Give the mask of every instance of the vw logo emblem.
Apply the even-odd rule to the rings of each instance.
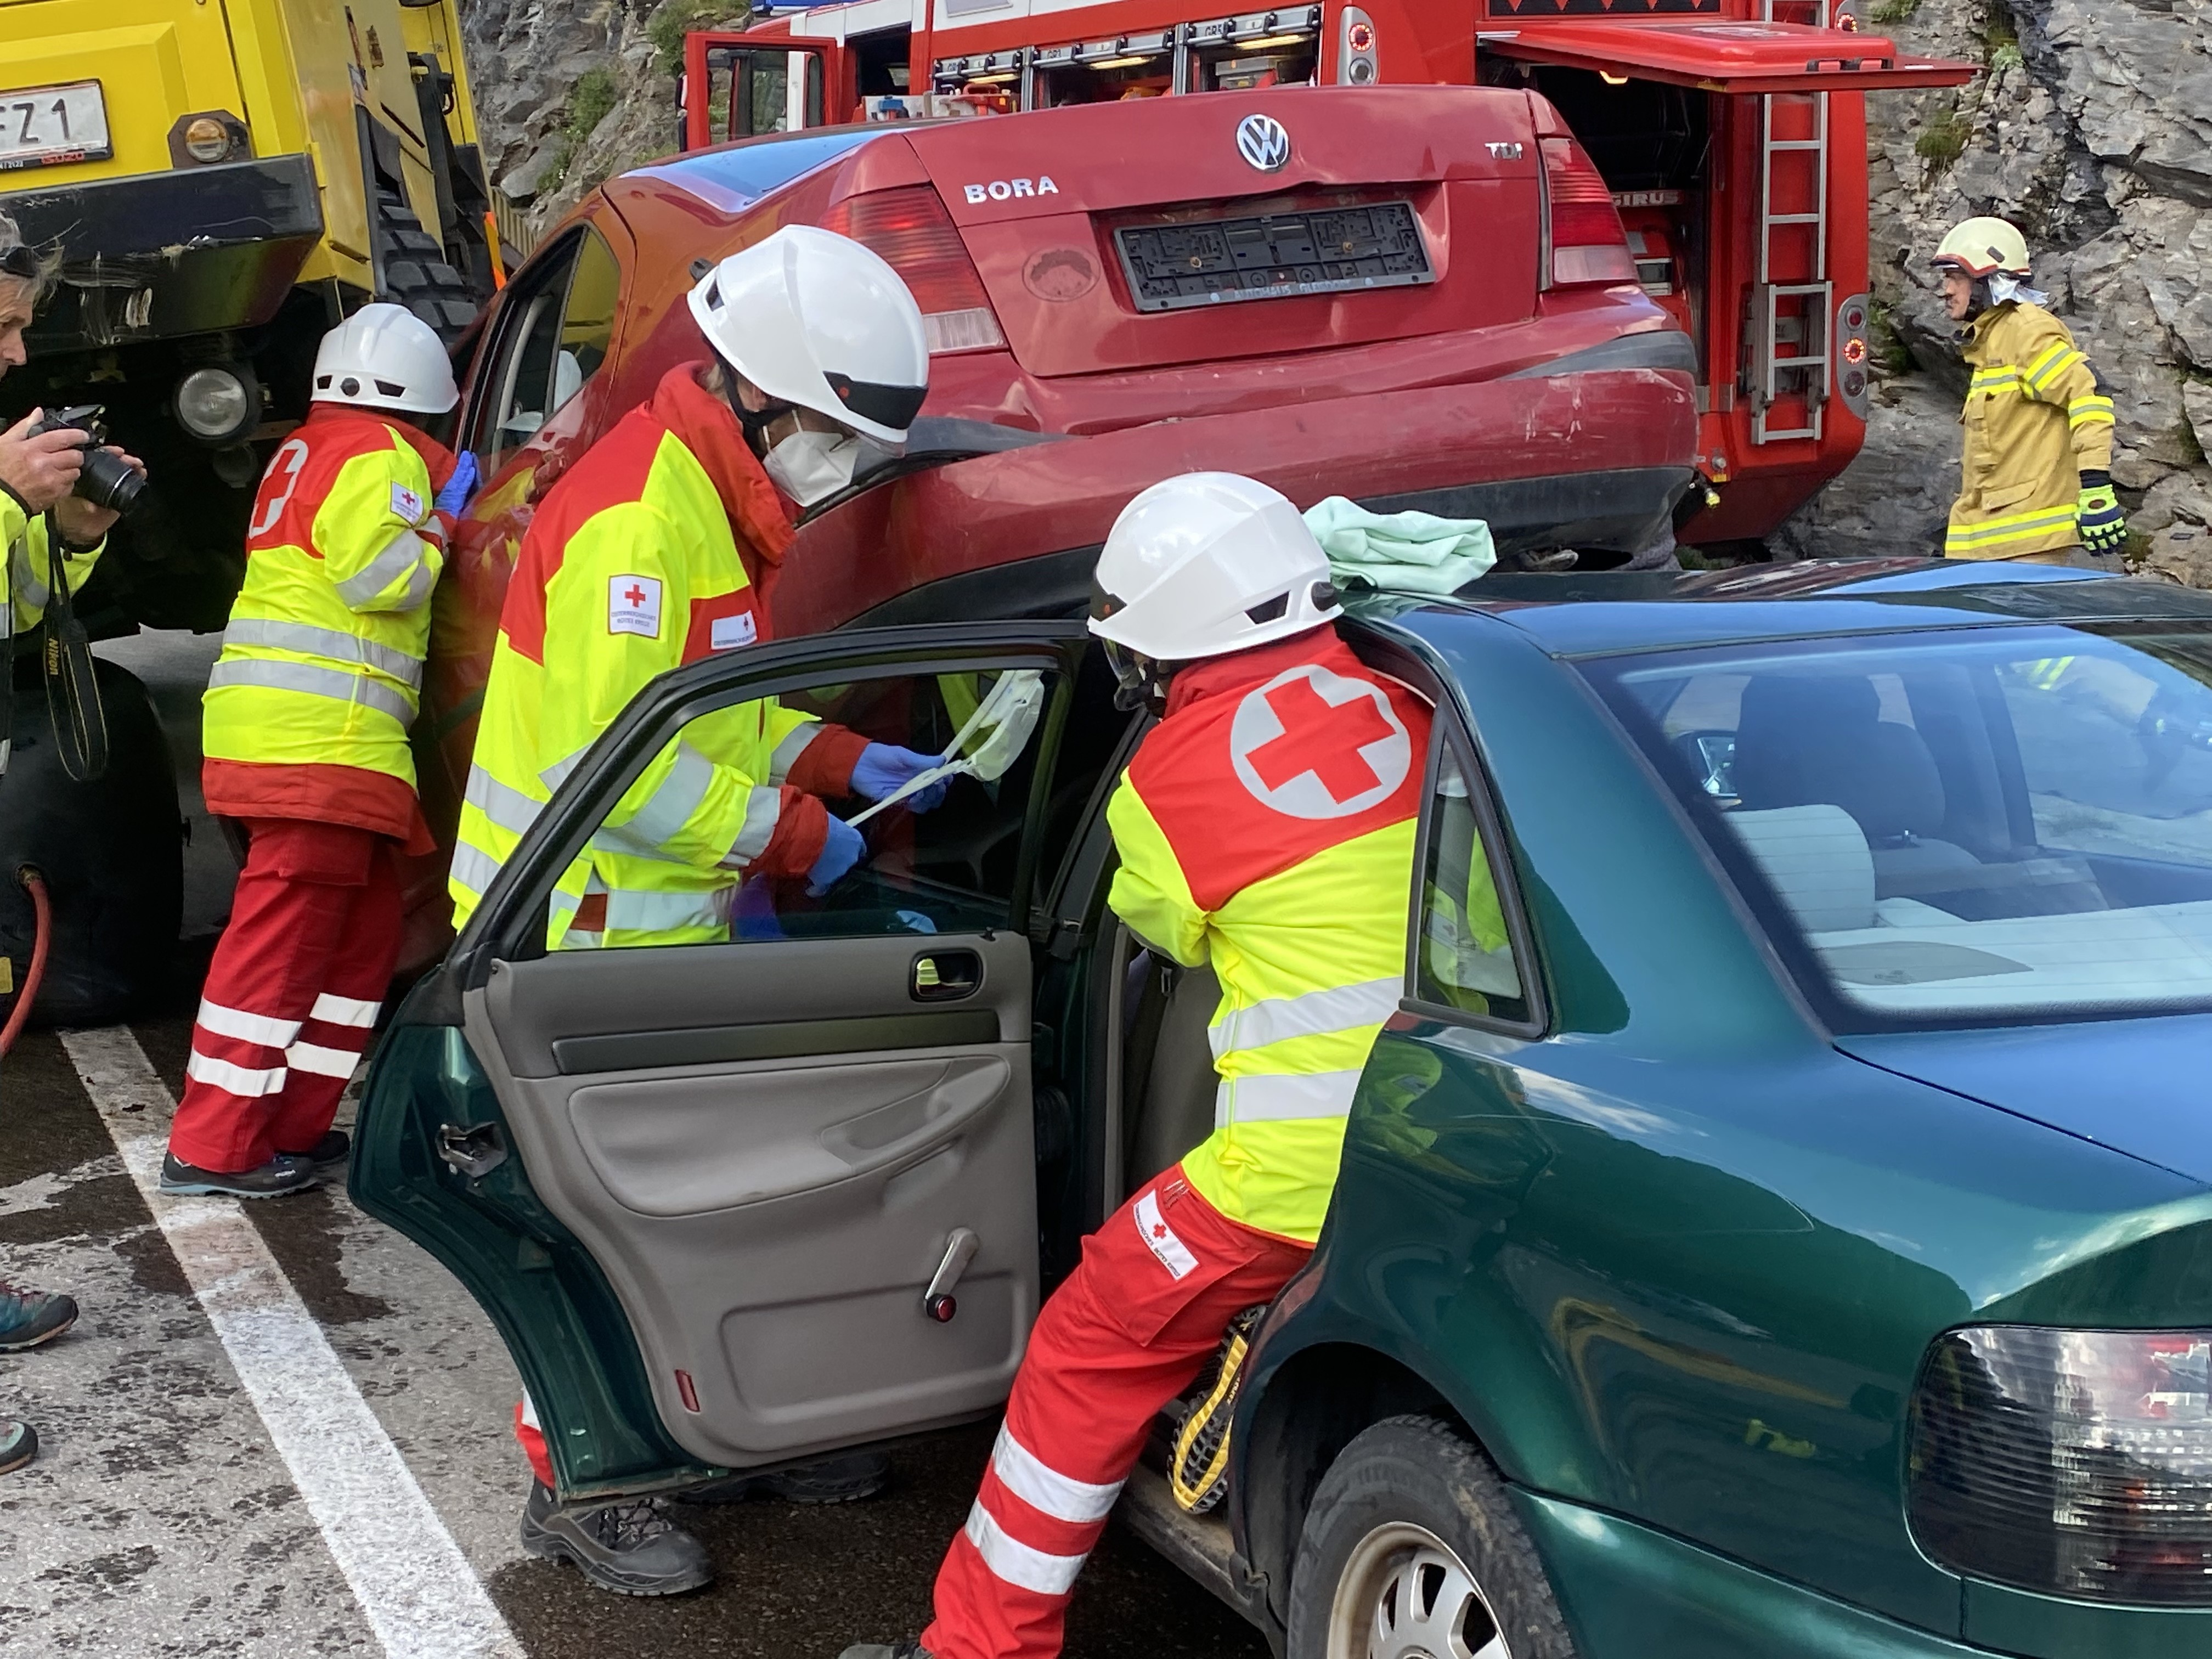
[[[1237,144],[1240,155],[1253,167],[1266,173],[1279,171],[1286,165],[1291,155],[1291,138],[1284,125],[1271,116],[1255,113],[1243,118],[1237,130]]]

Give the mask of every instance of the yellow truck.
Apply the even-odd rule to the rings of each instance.
[[[403,302],[453,341],[465,332],[493,288],[498,252],[453,0],[0,0],[0,204],[29,241],[59,253],[61,284],[29,334],[30,362],[0,379],[0,421],[32,408],[103,404],[112,437],[148,461],[150,483],[79,602],[94,637],[149,627],[220,628],[242,574],[244,531],[259,473],[277,441],[303,416],[317,340],[340,316],[374,298]],[[0,804],[0,955],[25,958],[13,872],[26,860],[48,870],[58,934],[41,1011],[85,1018],[126,1003],[146,972],[121,960],[157,942],[140,929],[96,925],[66,902],[60,866],[82,866],[107,902],[137,891],[141,909],[174,911],[177,817],[136,839],[168,783],[167,762],[127,733],[151,726],[135,681],[102,679],[114,741],[106,779],[87,786],[38,763],[46,711],[33,662],[16,662],[14,726],[21,737]],[[137,869],[150,860],[165,889],[143,889]]]

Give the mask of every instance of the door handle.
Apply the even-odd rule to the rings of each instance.
[[[943,1256],[924,1293],[924,1311],[934,1322],[949,1323],[957,1312],[957,1301],[951,1292],[957,1281],[980,1249],[980,1240],[973,1231],[961,1227],[952,1231]]]
[[[471,1180],[479,1179],[505,1162],[508,1154],[498,1126],[488,1123],[463,1127],[447,1122],[440,1127],[435,1142],[439,1157],[455,1172]]]
[[[917,956],[911,963],[909,986],[911,998],[922,1002],[941,1002],[963,999],[975,994],[982,981],[982,964],[979,954],[972,950],[941,950]]]

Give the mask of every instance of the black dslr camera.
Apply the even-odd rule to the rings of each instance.
[[[34,436],[66,428],[82,433],[83,465],[71,493],[102,508],[126,514],[134,507],[147,484],[143,474],[103,447],[108,438],[101,419],[106,410],[102,404],[74,406],[46,414],[26,435]]]

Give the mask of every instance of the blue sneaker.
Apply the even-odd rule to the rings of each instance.
[[[10,1473],[25,1466],[37,1455],[38,1443],[36,1433],[29,1425],[21,1422],[0,1420],[0,1474]]]
[[[18,1352],[39,1346],[64,1333],[76,1321],[79,1310],[72,1298],[66,1295],[28,1290],[0,1280],[0,1352]]]

